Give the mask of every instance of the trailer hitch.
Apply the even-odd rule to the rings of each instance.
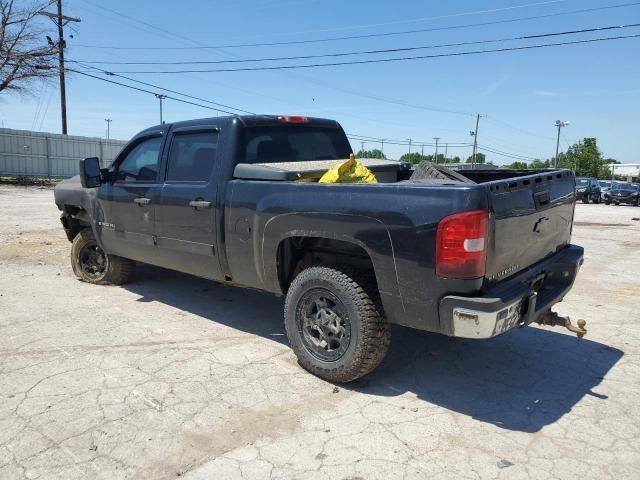
[[[537,324],[548,326],[562,326],[576,334],[578,338],[582,338],[588,331],[585,329],[586,321],[582,319],[577,320],[577,326],[574,326],[568,316],[559,316],[556,312],[548,311],[539,317],[536,321]]]

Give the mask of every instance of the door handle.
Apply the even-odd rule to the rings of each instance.
[[[144,205],[148,205],[151,201],[151,199],[143,197],[138,197],[140,198],[134,198],[132,201],[140,206]]]
[[[213,205],[210,201],[200,200],[193,200],[189,202],[189,206],[190,206],[196,209],[201,208],[209,208]]]

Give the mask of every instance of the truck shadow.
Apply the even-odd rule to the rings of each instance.
[[[491,340],[481,341],[448,338],[443,336],[394,326],[391,347],[383,364],[371,374],[342,388],[356,392],[385,397],[413,393],[421,400],[505,429],[534,433],[561,418],[587,394],[606,402],[607,396],[593,391],[623,355],[622,351],[588,339],[578,339],[559,330],[535,328],[518,329]],[[259,291],[227,286],[155,267],[141,266],[135,282],[124,287],[142,297],[138,301],[157,301],[221,324],[283,344],[287,343],[282,322],[283,299]]]
[[[369,395],[393,396],[412,391],[419,399],[469,416],[505,429],[527,432],[535,432],[561,418],[587,394],[606,402],[607,396],[593,391],[608,372],[623,355],[623,351],[586,339],[580,339],[554,330],[532,327],[514,330],[494,339],[481,341],[449,338],[399,327],[394,329],[390,351],[382,365],[369,376],[355,382],[350,388]]]

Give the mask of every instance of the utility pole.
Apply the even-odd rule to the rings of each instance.
[[[112,119],[105,118],[106,126],[106,139],[109,139],[110,137],[110,124],[112,121]]]
[[[447,163],[448,147],[448,143],[445,143],[445,156],[444,161],[445,159],[445,164]]]
[[[474,140],[473,149],[472,160],[471,169],[475,168],[477,151],[477,142],[479,123],[480,118],[480,114],[478,113],[476,118],[476,122],[475,131],[469,133],[474,137]]]
[[[65,72],[64,65],[64,37],[62,7],[62,0],[57,0],[57,13],[58,35],[59,68],[60,88],[61,109],[62,131],[63,136],[67,134],[66,98]]]
[[[164,99],[168,96],[160,94],[155,94],[156,98],[160,99],[159,100],[160,123],[161,125],[164,123],[163,120],[163,99]]]
[[[421,147],[421,160],[424,160],[424,143]]]
[[[556,151],[554,159],[554,168],[557,168],[557,162],[559,151],[559,144],[560,140],[561,128],[569,125],[569,122],[567,121],[556,120],[555,125],[557,128],[557,136]]]
[[[435,141],[435,163],[439,163],[438,158],[438,143],[441,137],[435,137],[433,138]]]
[[[362,151],[364,156],[364,150],[365,152],[364,145],[365,147],[365,142],[361,142],[361,153]]]
[[[407,138],[408,142],[409,152],[408,150],[409,155],[411,154],[411,150],[412,140],[411,138]]]
[[[381,151],[384,157],[384,139],[381,139]]]
[[[57,45],[58,49],[59,65],[60,96],[61,108],[62,134],[67,135],[66,99],[65,70],[64,59],[64,48],[66,47],[66,43],[64,39],[64,26],[71,22],[81,22],[81,19],[63,15],[62,10],[62,0],[57,0],[57,13],[54,13],[43,11],[38,12],[38,14],[49,18],[55,22],[58,32],[58,40]]]

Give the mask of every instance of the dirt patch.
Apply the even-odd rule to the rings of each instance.
[[[68,254],[70,245],[62,229],[52,229],[48,230],[22,231],[0,235],[0,263],[23,263],[25,262],[43,265],[58,265],[68,263]]]
[[[640,287],[630,287],[632,288],[627,288],[615,289],[614,292],[621,295],[626,296],[628,296],[636,298],[640,298]]]
[[[0,184],[12,185],[21,186],[49,186],[53,187],[63,179],[49,179],[45,178],[25,177],[0,177]]]

